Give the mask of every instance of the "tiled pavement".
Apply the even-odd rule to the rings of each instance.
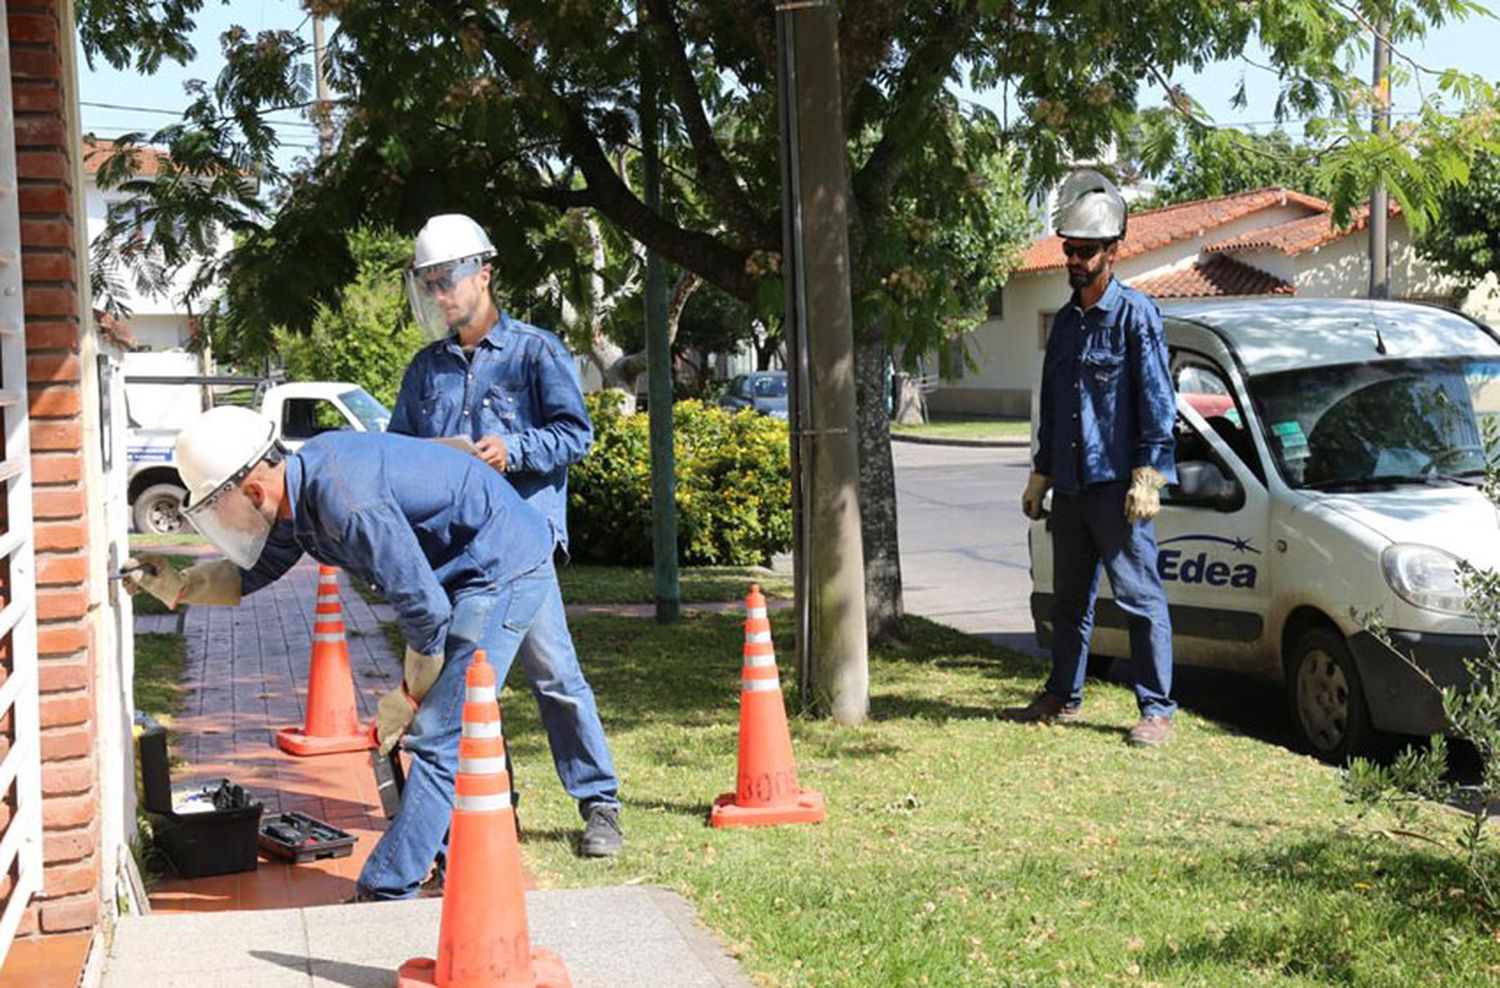
[[[257,871],[195,880],[167,879],[155,885],[149,897],[153,911],[170,912],[299,907],[344,902],[353,892],[353,879],[385,825],[366,752],[302,757],[289,756],[274,745],[277,728],[303,724],[318,568],[304,561],[274,585],[246,598],[238,608],[187,607],[182,615],[144,616],[137,621],[137,630],[176,632],[179,621],[187,652],[184,713],[174,721],[173,786],[226,777],[250,790],[264,805],[267,814],[300,810],[358,837],[352,856],[294,865],[262,859]],[[386,607],[367,604],[341,573],[340,584],[350,659],[361,720],[369,719],[379,695],[400,681],[400,662],[381,632],[380,621],[390,619]]]

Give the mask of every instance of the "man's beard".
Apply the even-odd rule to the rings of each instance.
[[[1070,288],[1077,289],[1084,287],[1093,281],[1098,273],[1092,272],[1075,273],[1069,270],[1068,275],[1068,280]]]

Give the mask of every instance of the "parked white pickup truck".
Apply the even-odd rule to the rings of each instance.
[[[129,466],[128,493],[135,529],[142,533],[173,534],[185,529],[180,511],[186,492],[172,458],[178,432],[201,408],[202,388],[238,384],[255,389],[259,412],[277,425],[280,440],[292,450],[319,433],[335,430],[384,431],[391,413],[376,399],[357,385],[344,382],[292,382],[277,384],[257,380],[219,377],[163,377],[126,375],[127,407],[131,404],[131,387],[182,392],[191,406],[186,415],[173,416],[167,422],[159,415],[147,423],[131,418],[127,444]]]

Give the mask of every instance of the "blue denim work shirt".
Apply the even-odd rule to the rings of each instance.
[[[466,359],[456,335],[433,343],[417,353],[405,373],[387,431],[425,438],[462,435],[476,441],[487,435],[498,435],[506,446],[506,476],[522,497],[549,520],[558,545],[567,551],[567,466],[582,459],[592,444],[593,434],[572,355],[556,335],[502,315],[497,323],[473,350],[472,359]]]
[[[1159,308],[1147,294],[1125,286],[1112,277],[1101,298],[1085,313],[1075,292],[1068,305],[1054,317],[1045,353],[1039,401],[1038,442],[1034,470],[1052,478],[1054,489],[1078,494],[1093,485],[1129,478],[1136,467],[1155,467],[1170,483],[1176,480],[1173,429],[1176,411],[1166,343]]]
[[[312,438],[286,460],[286,490],[291,518],[277,523],[255,567],[241,571],[241,593],[249,594],[278,579],[305,553],[324,564],[336,566],[377,586],[391,605],[409,645],[423,654],[442,654],[455,601],[469,594],[490,592],[549,560],[554,547],[547,523],[493,469],[468,454],[431,442],[380,433],[334,432]]]

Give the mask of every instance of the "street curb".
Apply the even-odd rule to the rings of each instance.
[[[903,434],[892,431],[890,435],[891,442],[902,442],[923,445],[1000,448],[1007,447],[1028,448],[1032,445],[1029,437],[986,439],[951,437],[937,437]]]

